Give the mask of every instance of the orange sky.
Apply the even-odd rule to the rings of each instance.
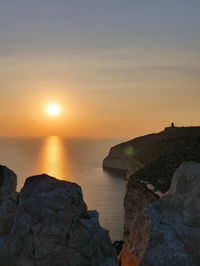
[[[162,4],[155,1],[150,5],[147,0],[136,3],[116,1],[92,1],[86,0],[83,6],[82,1],[67,4],[63,1],[48,1],[48,7],[41,2],[20,0],[17,4],[9,0],[0,4],[0,32],[1,36],[0,57],[0,106],[1,136],[50,135],[79,136],[135,136],[161,130],[173,121],[178,125],[200,125],[200,88],[200,57],[200,33],[199,26],[200,20],[198,12],[200,5],[197,1],[182,1],[182,6],[178,0],[170,1]],[[63,111],[59,117],[51,117],[47,115],[44,109],[49,102],[58,102],[62,107]]]

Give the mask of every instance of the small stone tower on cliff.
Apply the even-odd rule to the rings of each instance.
[[[176,127],[175,126],[174,122],[172,122],[171,125],[172,128]]]

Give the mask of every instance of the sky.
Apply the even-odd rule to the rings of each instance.
[[[200,0],[100,0],[0,0],[0,136],[30,136],[51,135],[78,136],[82,137],[99,136],[132,137],[148,133],[160,131],[172,122],[179,126],[200,125],[200,29]],[[48,116],[44,107],[50,102],[58,102],[62,107],[62,113],[57,118]]]

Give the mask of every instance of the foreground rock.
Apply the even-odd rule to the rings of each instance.
[[[152,204],[138,215],[132,224],[129,236],[126,240],[122,251],[120,255],[121,266],[145,266],[149,265],[154,266],[180,266],[178,265],[187,266],[200,266],[200,200],[200,164],[191,162],[182,164],[176,171],[173,177],[173,181],[168,195],[163,197],[157,202]]]
[[[4,166],[1,166],[0,164],[0,199],[2,199],[7,196],[11,195],[11,194],[16,192],[17,181],[17,177],[15,173],[11,170]]]
[[[77,184],[59,180],[45,175],[41,175],[28,178],[21,192],[18,194],[12,192],[12,198],[9,194],[0,201],[0,266],[42,266],[46,265],[51,266],[113,266],[117,265],[116,258],[116,253],[106,230],[100,227],[98,220],[98,213],[95,211],[87,211],[87,207],[83,199],[81,188]],[[8,175],[3,175],[3,179],[8,179]],[[4,190],[2,181],[0,191]],[[6,167],[2,168],[12,174]]]
[[[17,178],[15,173],[6,167],[4,166],[0,166],[0,253],[2,244],[1,239],[9,235],[11,231],[14,217],[17,206],[18,198],[18,193],[16,193]]]

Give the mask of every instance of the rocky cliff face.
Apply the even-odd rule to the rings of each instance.
[[[200,248],[199,244],[200,240],[200,197],[199,193],[200,189],[200,164],[191,162],[181,165],[176,171],[173,177],[173,181],[168,195],[163,197],[157,202],[150,205],[146,209],[139,213],[133,222],[129,236],[126,240],[122,251],[120,255],[120,260],[121,266],[148,266],[146,265],[156,266],[160,265],[165,266],[176,266],[178,265],[187,266],[191,265],[196,266],[200,265]]]
[[[125,216],[124,223],[124,238],[126,238],[129,234],[130,227],[136,215],[150,203],[154,202],[159,200],[159,196],[151,191],[145,184],[141,183],[136,180],[132,178],[129,182],[128,185],[127,190],[124,201]]]
[[[199,135],[200,133],[200,127],[169,127],[164,129],[164,131],[157,133],[155,133],[136,138],[126,142],[117,145],[111,148],[111,149],[108,155],[104,160],[103,163],[103,167],[109,169],[116,169],[128,171],[132,166],[134,169],[134,165],[132,161],[132,160],[139,152],[146,151],[152,147],[155,147],[158,143],[172,139],[174,139],[185,136],[190,136]]]
[[[200,134],[195,134],[193,135],[180,136],[178,137],[164,140],[149,148],[138,153],[133,159],[133,169],[135,161],[140,162],[142,166],[139,170],[131,169],[130,170],[133,174],[129,177],[125,199],[124,203],[125,213],[125,225],[124,236],[126,237],[129,232],[129,224],[134,218],[137,214],[140,209],[141,211],[145,204],[147,204],[157,200],[159,196],[165,194],[169,189],[174,171],[178,168],[180,164],[186,161],[191,161],[200,162]]]
[[[105,168],[115,168],[127,170],[128,181],[126,194],[124,202],[125,214],[124,237],[126,238],[129,233],[129,227],[131,222],[141,209],[142,210],[149,203],[159,200],[159,196],[167,192],[170,186],[172,178],[174,172],[180,164],[186,161],[193,161],[200,162],[200,127],[170,127],[159,133],[155,134],[146,135],[118,145],[112,148],[108,156],[104,161],[103,164]]]
[[[83,199],[81,188],[77,184],[58,180],[52,177],[45,175],[31,177],[26,180],[25,184],[20,193],[15,193],[16,183],[16,175],[6,167],[0,166],[0,179],[1,183],[0,190],[0,266],[42,266],[46,265],[51,266],[68,266],[76,266],[80,265],[84,266],[117,266],[116,253],[106,230],[100,227],[98,220],[98,213],[95,211],[87,211],[87,207]]]

